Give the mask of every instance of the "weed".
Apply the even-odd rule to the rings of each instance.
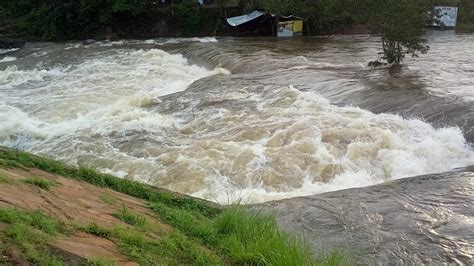
[[[131,225],[135,225],[140,227],[144,227],[146,224],[146,219],[145,217],[138,214],[131,213],[124,205],[123,208],[119,211],[113,213],[112,215],[117,218]]]
[[[235,264],[257,265],[261,264],[266,265],[311,265],[316,263],[310,255],[309,246],[301,239],[292,237],[278,230],[277,222],[272,216],[247,210],[241,207],[237,206],[224,211],[213,223],[213,225],[219,236],[220,244]]]
[[[117,202],[117,198],[113,195],[109,193],[106,192],[102,194],[101,193],[100,198],[104,203],[109,204],[111,205],[116,203]]]
[[[20,209],[6,208],[0,208],[0,221],[9,225],[4,232],[2,239],[9,246],[18,246],[21,250],[24,257],[35,264],[40,265],[64,265],[60,259],[49,254],[47,247],[47,243],[50,237],[60,230],[60,224],[56,221],[49,218],[37,211],[29,212]]]
[[[29,177],[22,180],[25,183],[37,186],[45,190],[49,190],[51,188],[49,187],[55,186],[58,184],[57,182],[46,179],[35,177]]]
[[[87,233],[91,234],[104,238],[109,238],[111,235],[111,231],[107,229],[103,228],[99,226],[94,222],[82,227],[79,227],[79,229]]]
[[[40,230],[48,234],[53,235],[59,231],[62,231],[63,229],[60,223],[48,217],[39,211],[32,211],[28,212],[20,209],[14,208],[0,208],[0,222],[11,224],[20,223],[25,224]]]
[[[7,176],[0,173],[0,184],[3,183],[9,183],[10,180],[9,179]]]
[[[207,224],[211,221],[204,216],[194,213],[185,210],[179,209],[170,208],[163,204],[159,203],[151,203],[150,208],[159,214],[161,218],[171,225],[179,229],[187,235],[193,237],[197,238],[201,240],[208,245],[215,245],[217,240],[216,237],[216,233],[212,230],[214,229]]]
[[[105,258],[89,258],[85,264],[85,266],[113,266],[118,265],[115,261],[109,260]]]

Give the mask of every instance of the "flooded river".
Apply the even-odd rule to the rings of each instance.
[[[436,174],[474,165],[474,35],[458,35],[448,32],[429,34],[430,53],[414,60],[408,59],[400,70],[367,68],[367,62],[375,59],[380,45],[378,38],[366,36],[307,37],[291,39],[213,38],[70,42],[66,43],[29,43],[21,50],[0,51],[0,145],[44,155],[78,165],[86,165],[125,178],[133,179],[221,203],[232,202],[239,199],[245,203],[259,203],[273,200],[288,199],[274,204],[280,223],[289,228],[308,228],[308,224],[297,216],[311,217],[310,228],[334,233],[331,241],[349,243],[363,254],[362,264],[378,261],[435,263],[439,261],[470,264],[473,252],[473,183],[472,166],[454,174]],[[420,175],[428,175],[373,187],[368,186]],[[295,208],[313,210],[312,214],[295,214]],[[319,196],[313,195],[331,191],[336,192]]]
[[[407,60],[407,66],[400,71],[366,68],[367,62],[377,57],[378,39],[366,36],[319,37],[292,39],[218,39],[214,38],[100,42],[42,43],[27,44],[24,49],[7,52],[0,56],[0,144],[53,157],[73,164],[88,165],[109,173],[223,203],[239,199],[252,203],[375,184],[398,178],[445,171],[474,164],[474,152],[470,142],[474,141],[474,35],[445,35],[430,37],[431,52],[417,60]]]

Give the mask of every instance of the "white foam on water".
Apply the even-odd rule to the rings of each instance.
[[[19,48],[13,48],[9,49],[0,49],[0,54],[3,54],[19,50]]]
[[[190,42],[209,43],[216,43],[219,41],[214,37],[204,37],[200,38],[194,37],[196,38],[180,38],[160,39],[151,39],[143,41],[144,44],[153,44],[158,45],[173,44]]]
[[[166,53],[160,49],[128,51],[117,50],[94,59],[87,60],[75,66],[58,67],[50,70],[38,69],[22,70],[13,65],[0,72],[1,97],[0,108],[0,144],[8,146],[20,146],[31,149],[37,145],[41,145],[48,140],[64,136],[75,137],[82,135],[105,134],[117,131],[137,130],[152,131],[156,128],[170,127],[175,123],[174,119],[158,113],[152,113],[144,109],[144,107],[159,103],[159,97],[185,90],[195,80],[215,74],[228,74],[227,70],[219,69],[209,70],[196,65],[191,65],[182,55]],[[35,89],[23,90],[19,87],[27,82],[36,83]],[[51,79],[45,84],[37,83],[47,78]]]
[[[193,196],[209,199],[224,204],[242,200],[246,203],[254,203],[316,194],[343,189],[373,185],[395,179],[445,171],[455,168],[474,164],[474,150],[466,142],[461,131],[457,128],[446,128],[434,129],[431,125],[416,119],[408,120],[396,115],[382,114],[377,115],[359,108],[334,106],[317,94],[310,92],[300,92],[290,87],[287,93],[296,99],[291,105],[273,110],[270,120],[288,124],[267,137],[256,141],[244,141],[222,150],[237,150],[236,155],[220,155],[233,163],[228,169],[242,163],[246,166],[237,166],[242,170],[237,173],[225,170],[226,166],[219,162],[223,160],[207,160],[206,164],[216,170],[214,174],[209,170],[205,189],[192,193]],[[247,150],[251,153],[245,161],[237,158]],[[250,116],[245,123],[253,124]],[[212,146],[223,146],[223,142]],[[268,120],[259,122],[267,125]]]
[[[129,177],[162,187],[227,204],[237,199],[250,203],[307,195],[348,188],[371,185],[399,178],[443,171],[474,164],[474,152],[457,127],[434,129],[430,124],[416,119],[405,119],[396,115],[372,113],[358,108],[336,106],[314,92],[302,92],[293,87],[269,86],[255,90],[240,86],[210,94],[205,86],[221,86],[221,82],[196,82],[200,87],[188,94],[172,94],[185,91],[194,81],[217,74],[231,74],[225,69],[209,69],[191,64],[181,54],[171,54],[158,49],[139,50],[125,49],[111,49],[73,65],[26,69],[13,65],[0,72],[0,145],[18,148],[55,157],[74,164],[86,164],[121,177]]]
[[[0,63],[9,62],[11,62],[17,60],[17,59],[18,58],[14,57],[7,56],[5,57],[1,59],[0,58]]]
[[[47,69],[20,70],[16,65],[10,65],[5,69],[0,72],[0,85],[6,89],[14,87],[28,82],[35,81],[42,81],[46,78],[50,78],[57,77],[63,75],[63,69],[59,68]]]

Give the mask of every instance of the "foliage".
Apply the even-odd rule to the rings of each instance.
[[[0,174],[0,184],[3,183],[7,183],[9,182],[9,178],[1,173]]]
[[[25,28],[28,35],[36,37],[43,40],[50,40],[54,39],[57,35],[57,31],[56,27],[55,18],[51,13],[52,13],[50,9],[46,7],[41,7],[43,8],[33,10],[26,18],[26,24]]]
[[[124,205],[123,208],[119,211],[113,213],[112,215],[128,224],[133,225],[139,226],[140,227],[144,227],[146,224],[146,219],[144,216],[130,212]]]
[[[63,230],[61,225],[56,221],[46,216],[38,211],[33,211],[31,212],[13,208],[0,208],[0,222],[4,223],[8,225],[5,231],[0,233],[0,237],[6,244],[5,246],[20,248],[25,259],[32,262],[36,265],[64,265],[64,263],[58,258],[50,254],[49,252],[47,243],[50,237]]]
[[[27,0],[2,0],[2,8],[8,12],[11,16],[18,17],[23,16],[27,14],[31,11],[32,7]]]
[[[176,209],[170,208],[161,203],[157,202],[150,204],[150,208],[159,214],[162,219],[169,224],[181,230],[185,234],[191,237],[199,239],[204,243],[208,245],[212,246],[217,244],[217,237],[213,229],[208,223],[209,219],[197,212],[188,211],[180,209]]]
[[[25,183],[29,184],[34,185],[41,188],[45,190],[49,190],[50,188],[51,187],[57,185],[57,182],[51,181],[46,179],[34,177],[29,177],[22,180]]]
[[[192,0],[184,0],[176,7],[176,15],[179,17],[183,24],[184,34],[189,36],[198,34],[203,20],[204,18],[201,14],[200,9],[196,1]]]
[[[106,193],[101,194],[100,198],[104,203],[111,204],[115,204],[117,202],[117,198],[111,194],[106,192]]]
[[[4,19],[10,16],[9,12],[10,11],[5,8],[0,6],[0,25],[3,25],[4,23]]]
[[[310,29],[312,33],[330,33],[335,32],[339,28],[356,24],[366,23],[367,19],[366,12],[367,1],[347,0],[319,0],[315,1],[299,0],[242,0],[241,3],[248,12],[257,9],[264,10],[273,13],[284,15],[295,15],[305,18],[306,27]]]
[[[243,265],[310,265],[317,264],[330,265],[330,262],[337,262],[333,265],[341,265],[344,261],[343,257],[338,254],[334,254],[317,261],[312,258],[310,254],[309,247],[303,239],[291,237],[286,233],[279,231],[275,218],[271,216],[258,212],[250,211],[238,206],[231,207],[225,210],[213,220],[210,220],[198,213],[187,212],[179,209],[172,209],[158,203],[153,203],[150,207],[160,215],[160,217],[168,223],[181,230],[186,235],[198,239],[210,248],[217,249],[230,258],[232,264]]]
[[[461,30],[465,31],[474,32],[474,1],[470,0],[460,0],[459,6],[458,23],[458,29]]]
[[[119,265],[114,261],[112,261],[105,258],[100,258],[101,257],[97,258],[89,258],[85,264],[85,266],[112,266]]]
[[[111,235],[111,230],[106,229],[101,227],[94,222],[82,227],[79,227],[79,229],[87,233],[91,234],[104,238],[109,238]]]
[[[110,239],[117,243],[118,249],[126,256],[142,265],[169,264],[213,265],[222,264],[217,256],[200,248],[198,244],[193,241],[188,239],[183,235],[177,232],[172,232],[161,237],[157,240],[148,238],[145,232],[117,227],[110,230],[98,226],[94,223],[81,228],[83,231],[94,234],[98,236]]]
[[[371,12],[370,23],[373,30],[377,33],[381,34],[383,50],[381,60],[385,61],[390,64],[399,65],[407,54],[417,58],[418,53],[426,53],[430,48],[426,45],[427,41],[424,37],[426,26],[430,20],[430,7],[426,1],[398,0],[373,0],[371,7]],[[379,65],[380,61],[370,62],[370,65]]]
[[[232,259],[234,264],[247,265],[311,265],[315,263],[310,254],[309,247],[305,242],[300,239],[291,237],[285,233],[279,230],[275,220],[272,216],[257,212],[249,211],[237,206],[229,209],[225,211],[214,221],[213,225],[216,231],[223,249]]]
[[[83,38],[92,34],[100,28],[116,24],[120,21],[124,23],[132,23],[137,16],[142,10],[141,1],[137,0],[83,0],[79,1],[69,0],[64,0],[55,2],[44,1],[40,6],[34,7],[29,5],[30,12],[25,13],[26,19],[24,30],[29,37],[42,40],[61,40]],[[11,9],[16,10],[20,5],[11,4]],[[19,17],[22,15],[17,13]]]

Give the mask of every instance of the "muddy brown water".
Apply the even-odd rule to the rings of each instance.
[[[409,222],[411,210],[403,205],[417,203],[421,209],[431,204],[446,206],[446,214],[467,205],[461,216],[440,215],[453,223],[454,236],[447,245],[441,238],[430,238],[434,245],[417,245],[416,227],[407,227],[406,231],[380,224],[382,233],[362,230],[355,237],[348,228],[334,236],[334,242],[347,242],[353,248],[358,241],[371,240],[359,247],[369,256],[360,262],[435,263],[439,257],[448,262],[469,262],[472,258],[472,195],[472,175],[463,176],[466,186],[454,185],[446,172],[456,168],[474,165],[474,35],[432,31],[428,37],[432,51],[415,59],[408,58],[402,69],[366,68],[368,61],[376,59],[381,40],[368,36],[338,36],[285,39],[265,38],[214,38],[93,41],[58,43],[29,43],[21,50],[0,50],[0,145],[16,148],[60,159],[72,164],[88,165],[124,178],[134,179],[224,204],[237,200],[252,204],[283,199],[287,207],[277,212],[281,222],[289,227],[301,227],[306,224],[291,219],[295,207],[311,206],[311,201],[321,202],[318,194],[334,191],[334,208],[341,210],[367,205],[370,212],[362,220],[360,212],[334,212],[330,218],[314,220],[316,231],[346,219],[368,223],[368,216],[399,224]],[[395,196],[390,186],[380,194],[376,185],[403,178],[423,175],[437,179],[420,178],[419,188],[402,191],[411,197]],[[404,251],[391,251],[395,246],[382,244],[405,238]],[[439,255],[424,252],[423,246],[438,250],[452,250]],[[457,193],[461,188],[467,197],[451,197],[447,193]],[[399,220],[389,215],[384,206],[404,218]],[[345,198],[345,192],[353,194],[353,201]],[[454,252],[456,245],[463,248],[461,253]],[[423,220],[422,210],[415,220]],[[435,220],[439,216],[426,216]],[[422,201],[429,196],[430,202]]]

